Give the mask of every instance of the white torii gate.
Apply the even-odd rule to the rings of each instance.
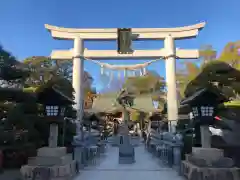
[[[117,50],[89,50],[84,48],[84,40],[94,41],[117,40],[117,28],[99,29],[79,29],[58,27],[46,24],[45,28],[49,30],[53,38],[64,40],[74,40],[74,48],[69,50],[53,50],[51,54],[51,59],[64,60],[69,60],[73,59],[73,87],[75,91],[75,100],[76,104],[75,107],[78,113],[78,119],[82,121],[83,109],[83,92],[82,83],[84,67],[84,58],[99,60],[104,59],[158,59],[162,58],[166,60],[166,74],[167,96],[167,101],[168,119],[170,123],[170,131],[175,131],[176,120],[178,119],[178,104],[176,86],[176,58],[181,59],[195,59],[199,58],[199,51],[197,50],[176,49],[174,40],[192,38],[197,36],[199,31],[205,26],[205,22],[189,26],[172,28],[131,28],[133,40],[142,39],[153,40],[157,40],[159,39],[164,40],[164,48],[157,50],[134,50],[132,54],[118,54]]]

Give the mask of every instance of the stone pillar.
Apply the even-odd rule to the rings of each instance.
[[[123,111],[123,115],[124,125],[124,134],[127,135],[128,135],[129,130],[128,129],[128,123],[130,118],[129,113],[124,107]]]
[[[136,71],[134,70],[133,69],[132,74],[135,78],[136,74]]]
[[[84,41],[79,38],[75,38],[74,42],[73,61],[73,67],[72,80],[72,84],[75,91],[74,95],[75,97],[75,103],[74,107],[77,111],[77,119],[78,121],[82,121],[83,111],[83,105],[84,97],[83,84],[84,66],[84,60],[82,57],[84,49],[83,42]]]
[[[167,110],[169,125],[169,131],[171,132],[175,132],[178,116],[178,101],[177,97],[176,78],[176,58],[175,60],[176,51],[175,47],[174,40],[171,36],[172,35],[169,35],[165,38],[164,43],[164,47],[166,51],[167,54],[165,55],[167,56],[165,60],[166,70],[166,75],[167,95]]]
[[[56,124],[50,124],[49,137],[48,142],[49,140],[49,147],[52,148],[56,148],[58,145],[58,125]]]
[[[146,75],[147,73],[145,66],[143,69],[143,75]]]
[[[101,66],[101,75],[105,74],[104,73],[104,69],[102,68],[104,68],[102,64]]]
[[[207,126],[202,126],[200,127],[201,133],[201,140],[202,148],[211,148],[211,134],[209,130],[209,127]]]
[[[140,123],[138,123],[136,124],[137,130],[137,132],[139,136],[141,136],[141,132]]]
[[[143,76],[143,69],[140,69],[140,76]]]
[[[121,80],[121,72],[119,70],[118,75],[118,79]]]
[[[127,74],[127,70],[125,68],[124,70],[124,78],[126,78]]]

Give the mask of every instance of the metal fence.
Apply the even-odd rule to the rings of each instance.
[[[96,161],[98,157],[100,157],[101,154],[105,152],[106,147],[106,143],[105,140],[101,140],[100,137],[90,136],[89,137],[83,140],[79,141],[74,141],[73,144],[74,149],[73,156],[75,160],[76,160],[78,165],[78,169],[82,169],[87,166],[96,164]]]
[[[179,135],[175,135],[171,133],[165,132],[167,133],[158,133],[155,131],[151,131],[153,132],[150,132],[148,141],[146,146],[149,152],[160,159],[163,163],[170,167],[175,168],[178,170],[180,170],[181,162],[181,153],[183,145],[183,143],[181,138]]]

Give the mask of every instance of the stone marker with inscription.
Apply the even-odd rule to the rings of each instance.
[[[135,153],[133,145],[130,142],[130,137],[127,135],[125,135],[120,137],[119,154],[119,164],[131,164],[135,163]]]

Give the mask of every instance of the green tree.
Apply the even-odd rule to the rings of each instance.
[[[35,107],[36,103],[32,104],[26,108],[23,107],[28,104],[31,99],[31,95],[24,92],[22,88],[26,79],[29,74],[29,70],[24,67],[18,60],[2,47],[0,49],[1,64],[0,69],[0,78],[2,82],[0,89],[0,99],[2,115],[1,118],[1,128],[3,129],[5,138],[1,139],[3,142],[0,143],[10,140],[11,143],[8,145],[16,145],[16,143],[20,141],[16,141],[16,137],[23,132],[28,132],[29,139],[33,138],[32,143],[34,140],[39,141],[34,137],[37,137],[37,132],[34,126],[34,121],[37,117],[37,113],[35,112],[32,117],[28,117],[28,113],[25,111],[26,109],[29,111]],[[22,142],[24,144],[26,139]]]
[[[134,93],[139,94],[146,94],[159,92],[163,92],[165,87],[165,85],[164,78],[163,78],[157,74],[153,73],[154,72],[149,72],[147,75],[143,76],[139,76],[131,77],[127,78],[123,86],[124,87],[132,90]]]
[[[232,67],[228,64],[224,62],[218,61],[214,61],[204,65],[201,71],[198,76],[189,83],[185,91],[185,95],[187,95],[188,96],[196,91],[196,89],[201,88],[208,87],[209,85],[213,85],[223,92],[226,96],[234,98],[240,91],[239,86],[240,75],[240,71]]]
[[[151,94],[152,98],[152,100],[157,101],[158,101],[159,105],[158,109],[163,109],[162,107],[165,102],[165,83],[164,78],[160,76],[156,73],[152,72],[148,72],[147,75],[143,76],[128,77],[125,82],[124,81],[123,87],[128,89],[136,95],[136,96],[141,95],[147,94]],[[142,129],[144,126],[144,118],[146,115],[145,113],[138,111],[133,111],[130,113],[131,119],[131,120],[135,121],[139,121]]]
[[[201,68],[196,65],[195,63],[191,62],[187,62],[185,63],[185,67],[184,69],[180,71],[178,70],[176,74],[177,83],[178,87],[178,90],[182,98],[183,96],[184,98],[184,92],[186,88],[186,87],[188,84],[190,82],[198,76],[201,71]]]
[[[216,56],[216,51],[210,46],[205,46],[200,49],[200,55],[203,60],[199,66],[194,63],[190,62],[185,63],[185,69],[177,72],[177,78],[181,94],[183,96],[187,86],[188,86],[187,94],[194,92],[197,88],[201,87],[205,87],[209,85],[209,84],[213,84],[219,88],[227,95],[231,97],[236,97],[238,95],[240,84],[237,79],[239,79],[239,74],[238,70],[240,70],[240,51],[239,53],[240,45],[240,41],[235,42],[231,42],[226,45],[218,59]],[[191,82],[191,86],[187,85]]]
[[[23,62],[23,63],[31,72],[25,83],[27,87],[39,87],[39,86],[44,84],[53,78],[62,78],[67,80],[70,81],[72,80],[72,61],[57,60],[53,60],[48,57],[42,56],[33,56],[26,58]],[[95,89],[91,87],[91,83],[90,86],[85,88],[84,92],[85,98],[86,98],[89,92],[92,93],[96,93]],[[89,75],[87,72],[84,73]]]
[[[214,48],[210,45],[205,45],[201,47],[199,52],[200,54],[200,59],[204,60],[203,61],[203,64],[207,63],[211,61],[216,60],[217,56],[217,53],[215,49],[214,51]]]
[[[0,77],[2,81],[1,80],[1,84],[2,88],[3,86],[7,87],[12,86],[16,87],[17,86],[22,85],[23,81],[26,79],[29,74],[29,71],[25,69],[22,68],[22,64],[9,52],[5,50],[1,45],[0,47]]]
[[[130,89],[133,93],[137,95],[146,94],[151,94],[152,96],[152,100],[157,101],[159,104],[159,109],[161,109],[163,104],[165,103],[165,83],[164,78],[153,72],[148,72],[147,75],[143,76],[139,76],[131,77],[127,78],[124,84],[123,85],[124,88]]]
[[[1,66],[7,65],[8,66],[14,66],[18,64],[20,64],[12,54],[3,48],[4,47],[0,45],[0,60]]]
[[[237,69],[240,70],[240,41],[235,41],[237,42],[231,42],[226,45],[223,50],[221,54],[220,55],[219,60],[224,62]]]
[[[132,111],[131,113],[130,111],[130,119],[133,121],[138,121],[140,118],[140,112],[136,111]]]
[[[51,79],[52,79],[52,77],[57,75],[57,68],[54,63],[50,58],[43,56],[31,56],[33,57],[26,58],[23,62],[24,65],[31,71],[30,75],[26,81],[25,84],[29,87],[37,87],[44,84]]]
[[[73,98],[73,90],[71,82],[66,78],[64,74],[59,73],[61,69],[47,58],[42,56],[33,57],[25,60],[23,63],[18,62],[15,57],[1,47],[0,50],[1,63],[0,70],[0,78],[4,83],[0,89],[0,104],[1,116],[5,120],[1,122],[1,126],[5,129],[11,130],[11,133],[15,133],[15,131],[23,130],[28,132],[29,140],[38,146],[42,145],[42,142],[47,143],[48,139],[49,128],[48,123],[44,118],[38,115],[40,107],[36,102],[34,94],[36,89],[48,84],[52,85],[64,94],[72,98]],[[73,111],[72,107],[68,106],[67,109],[66,116],[71,117],[75,117],[76,112]],[[69,126],[67,122],[66,139],[65,143],[69,143]],[[74,132],[75,131],[71,131],[70,133],[71,139]],[[12,83],[11,86],[8,84]],[[61,126],[60,129],[61,132]]]

